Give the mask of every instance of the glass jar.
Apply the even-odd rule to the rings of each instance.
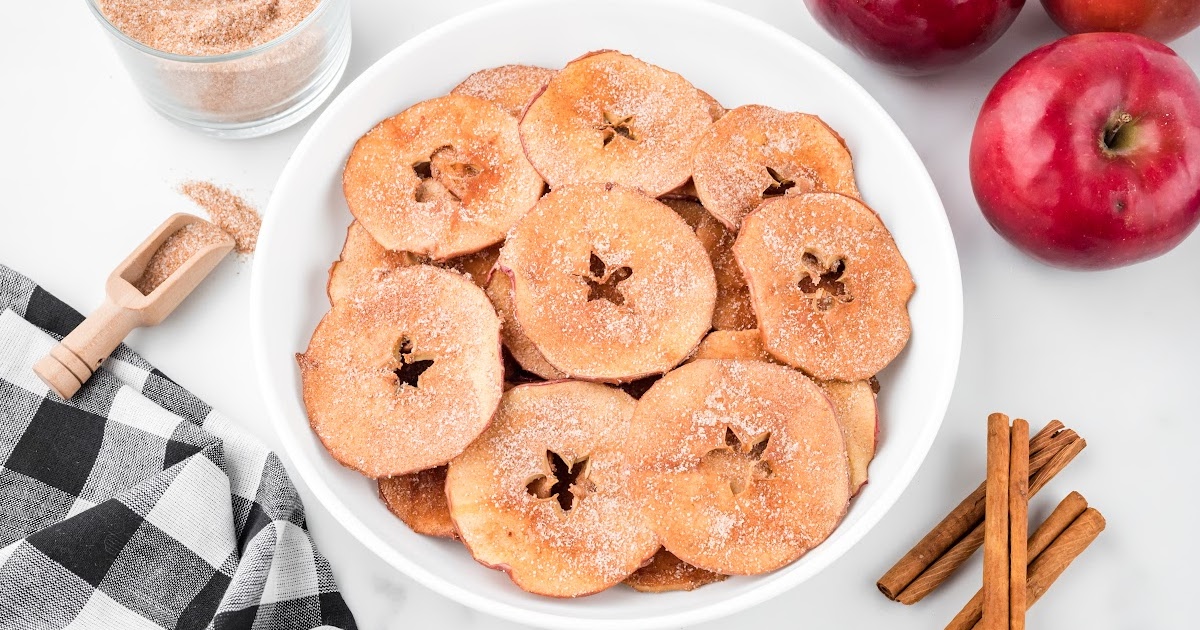
[[[351,41],[349,0],[321,0],[311,13],[285,34],[258,46],[224,54],[205,56],[180,55],[151,48],[124,33],[105,16],[95,0],[87,0],[88,5],[110,36],[118,55],[149,105],[172,122],[209,135],[227,138],[248,138],[274,133],[295,124],[320,106],[334,91],[346,67]]]

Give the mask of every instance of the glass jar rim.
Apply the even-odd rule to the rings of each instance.
[[[250,48],[214,55],[186,55],[168,52],[151,47],[133,38],[116,26],[100,9],[96,0],[87,0],[87,5],[93,14],[112,35],[125,44],[143,53],[166,60],[187,63],[195,63],[202,64],[227,62],[250,57],[278,46],[291,39],[320,17],[335,0],[321,0],[311,13],[293,27],[276,38]]]

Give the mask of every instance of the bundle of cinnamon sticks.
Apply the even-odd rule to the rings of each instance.
[[[1030,439],[1028,422],[1019,419],[1011,424],[1004,414],[992,414],[988,420],[988,479],[977,488],[878,581],[878,589],[890,599],[911,605],[932,592],[971,557],[979,547],[984,546],[984,586],[949,624],[946,630],[1024,628],[1024,614],[1103,529],[1105,522],[1099,512],[1088,507],[1082,496],[1072,491],[1027,540],[1027,502],[1082,451],[1087,442],[1055,419]]]

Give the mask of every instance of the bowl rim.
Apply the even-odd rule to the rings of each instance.
[[[659,628],[685,626],[724,617],[763,602],[792,589],[835,562],[870,532],[899,499],[924,461],[942,425],[956,381],[961,355],[963,324],[963,299],[961,273],[957,249],[940,195],[911,142],[883,107],[851,76],[819,52],[778,28],[737,10],[702,0],[635,0],[678,11],[688,11],[759,34],[795,51],[837,81],[890,123],[885,130],[921,166],[925,176],[912,185],[923,187],[943,219],[936,227],[947,244],[941,262],[952,280],[946,288],[953,312],[947,314],[948,325],[938,331],[952,350],[946,373],[927,403],[928,417],[914,445],[885,490],[859,518],[851,532],[821,546],[834,545],[824,564],[800,571],[723,600],[703,604],[689,610],[620,621],[624,628]],[[373,553],[415,581],[448,599],[503,619],[543,627],[610,628],[615,620],[574,617],[555,613],[536,611],[481,595],[437,575],[396,551],[349,509],[321,475],[300,446],[280,401],[289,393],[278,391],[269,375],[271,366],[265,337],[258,332],[264,329],[265,282],[263,269],[273,253],[275,240],[262,238],[251,274],[250,321],[254,365],[270,419],[285,451],[315,498],[331,512],[340,524]],[[410,38],[371,64],[334,99],[305,134],[279,176],[274,191],[290,188],[297,155],[305,154],[313,142],[367,86],[393,64],[392,60],[470,22],[485,21],[497,14],[534,9],[539,6],[561,4],[560,0],[504,0],[457,15]],[[278,195],[273,192],[264,216],[262,233],[268,236],[283,219]]]

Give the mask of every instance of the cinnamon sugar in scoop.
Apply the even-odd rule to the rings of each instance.
[[[205,220],[187,224],[169,236],[159,247],[151,257],[145,269],[134,285],[143,295],[149,295],[202,249],[227,241],[229,236],[218,227]]]
[[[186,195],[205,210],[214,224],[234,238],[236,244],[235,251],[240,254],[251,254],[255,249],[261,222],[258,212],[241,197],[210,182],[191,180],[180,185],[180,192]]]

